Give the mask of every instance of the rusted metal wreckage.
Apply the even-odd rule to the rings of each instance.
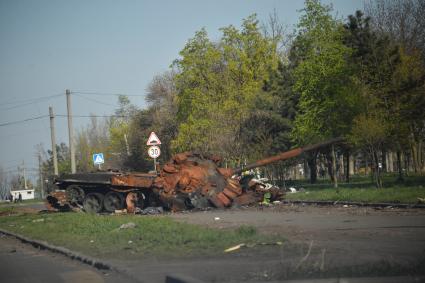
[[[79,208],[89,212],[100,212],[104,210],[111,212],[124,209],[131,213],[148,206],[161,206],[172,211],[179,211],[188,209],[212,207],[221,208],[229,207],[233,205],[246,205],[258,202],[263,200],[266,192],[272,201],[283,197],[283,192],[277,188],[266,188],[257,182],[232,177],[244,171],[263,166],[279,161],[296,157],[304,152],[321,148],[343,141],[339,138],[316,144],[298,148],[261,160],[240,168],[222,168],[218,166],[221,160],[215,156],[206,156],[198,153],[188,152],[176,154],[169,162],[164,165],[158,174],[110,172],[105,172],[82,174],[70,174],[56,180],[56,184],[59,190],[52,193],[47,197],[47,201],[49,209]]]

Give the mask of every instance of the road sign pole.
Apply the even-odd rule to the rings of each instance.
[[[154,168],[155,172],[157,172],[157,168],[156,157],[157,159],[160,155],[160,148],[157,146],[161,144],[161,142],[157,136],[154,132],[151,132],[151,133],[146,144],[146,145],[150,146],[148,150],[148,154],[154,161]]]

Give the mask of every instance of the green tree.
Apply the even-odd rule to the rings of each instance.
[[[400,56],[399,47],[387,35],[373,29],[371,23],[371,18],[365,17],[362,12],[358,11],[354,15],[350,15],[345,26],[346,30],[346,35],[345,42],[353,51],[350,61],[351,65],[355,68],[356,80],[361,90],[362,108],[359,118],[364,117],[359,121],[380,121],[385,122],[386,135],[386,139],[369,147],[379,152],[387,150],[394,150],[398,152],[399,165],[398,168],[401,177],[400,153],[406,145],[406,138],[408,130],[400,111],[401,107],[400,92],[395,85],[395,77],[397,68],[400,66]],[[386,157],[379,158],[379,153],[371,153],[369,149],[370,154],[370,158],[373,162],[372,166],[377,185],[381,186],[378,163]],[[356,132],[358,135],[361,129],[367,131],[363,134],[368,135],[368,130],[356,124]]]
[[[403,141],[404,140],[408,147],[412,158],[414,171],[425,173],[425,79],[425,68],[424,61],[421,57],[421,53],[418,50],[407,53],[402,47],[400,50],[400,61],[393,75],[392,80],[393,91],[391,93],[389,101],[391,115],[396,116],[396,123],[393,128],[393,136],[397,136],[397,140]]]
[[[353,80],[352,69],[347,60],[351,53],[351,49],[343,43],[344,31],[342,23],[331,16],[331,7],[320,4],[318,0],[307,0],[305,4],[304,13],[300,18],[298,26],[298,33],[294,43],[294,53],[297,61],[294,73],[295,84],[293,88],[300,96],[297,115],[295,119],[292,135],[294,141],[299,145],[314,143],[334,137],[342,136],[349,133],[353,118],[357,110],[358,98],[358,90]],[[314,152],[311,158],[311,170],[315,175],[316,169],[316,156]]]
[[[257,19],[254,15],[244,20],[240,31],[233,26],[222,28],[223,35],[217,44],[209,40],[206,31],[202,30],[196,33],[194,38],[189,41],[180,53],[181,59],[175,61],[174,65],[178,71],[176,78],[179,126],[178,136],[173,142],[173,148],[178,151],[187,150],[199,150],[203,152],[213,152],[231,158],[241,158],[245,153],[246,146],[242,142],[242,132],[244,124],[250,116],[251,112],[255,110],[258,97],[264,94],[261,90],[264,82],[268,77],[271,69],[277,68],[277,61],[276,40],[266,37],[261,33]]]
[[[270,156],[290,149],[293,145],[290,134],[292,130],[297,108],[299,96],[292,90],[293,84],[292,67],[279,60],[277,69],[270,70],[269,78],[264,82],[262,94],[257,96],[256,107],[253,111],[251,111],[242,128],[242,134],[243,144],[249,145],[246,149],[250,151],[249,155],[255,159],[263,158],[266,156]],[[283,167],[279,163],[276,167]],[[283,168],[272,168],[278,170]]]
[[[64,143],[59,143],[61,144],[56,144],[56,148],[58,163],[58,169],[59,175],[64,174],[70,173],[71,170],[70,157],[69,147]],[[42,171],[44,176],[51,176],[54,174],[53,161],[53,154],[52,150],[47,150],[47,155],[44,150],[40,150],[39,153],[43,155],[41,156],[46,156],[42,159],[44,160],[42,164]]]
[[[93,163],[92,157],[94,153],[104,153],[105,161],[104,168],[111,168],[115,165],[113,162],[111,153],[108,149],[110,144],[109,133],[109,128],[107,120],[98,121],[98,119],[94,116],[92,116],[89,124],[78,131],[76,141],[76,155],[77,171],[82,172],[89,172],[95,170],[95,167]]]
[[[131,149],[129,145],[130,126],[132,119],[138,111],[137,107],[132,104],[131,103],[128,97],[124,95],[120,95],[118,98],[118,107],[115,111],[115,117],[112,117],[109,121],[109,138],[110,142],[108,146],[108,152],[110,156],[111,165],[113,165],[118,168],[122,168],[125,167],[131,153]]]
[[[151,131],[153,131],[157,134],[161,141],[161,154],[160,158],[165,161],[169,160],[172,156],[171,147],[171,141],[176,137],[178,125],[176,117],[178,108],[175,81],[175,72],[170,71],[154,77],[148,87],[148,92],[146,97],[146,101],[148,104],[153,116],[152,121]]]
[[[379,113],[374,113],[373,115],[369,113],[369,116],[365,114],[361,114],[354,119],[353,127],[349,139],[352,143],[361,148],[365,149],[370,159],[373,163],[374,170],[373,171],[375,183],[377,188],[381,188],[382,186],[381,169],[379,165],[379,160],[378,153],[382,147],[388,136],[389,125],[387,121],[383,119],[384,115],[379,115]]]
[[[152,159],[148,157],[147,151],[146,142],[149,136],[153,123],[153,109],[145,109],[139,111],[133,116],[129,126],[129,145],[131,150],[131,154],[128,158],[125,164],[126,167],[136,171],[147,172],[153,169],[153,163]]]

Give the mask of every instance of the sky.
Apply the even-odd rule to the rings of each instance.
[[[65,89],[71,90],[72,111],[74,116],[101,115],[112,115],[117,105],[117,94],[128,95],[132,103],[141,108],[147,107],[144,102],[147,86],[154,77],[168,70],[172,62],[179,57],[179,52],[198,30],[205,27],[211,40],[218,40],[221,34],[219,28],[231,25],[239,27],[243,19],[254,13],[261,22],[266,22],[271,13],[275,10],[281,22],[292,32],[305,2],[298,0],[168,0],[125,0],[121,1],[107,0],[37,0],[0,0],[0,165],[4,170],[13,174],[24,161],[30,179],[36,180],[38,165],[36,145],[41,144],[45,150],[51,149],[49,111],[50,105],[56,115],[66,115]],[[337,17],[343,18],[363,7],[363,0],[321,0],[326,4],[332,4]],[[55,118],[56,143],[68,142],[67,118],[59,116]],[[89,123],[89,117],[73,117],[74,133]],[[25,122],[18,121],[33,119]]]

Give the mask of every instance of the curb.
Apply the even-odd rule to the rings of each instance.
[[[299,200],[282,200],[283,205],[284,204],[298,204],[317,205],[321,206],[342,205],[358,206],[367,207],[378,207],[382,208],[386,207],[401,208],[416,208],[423,209],[425,208],[425,204],[417,204],[395,203],[364,203],[360,202],[338,201],[321,201]]]
[[[91,266],[99,270],[108,270],[120,273],[138,282],[142,282],[124,270],[118,268],[98,259],[81,254],[70,250],[66,248],[52,245],[44,241],[34,240],[23,236],[0,228],[0,234],[6,235],[17,239],[26,244],[30,244],[34,247],[46,250],[63,255],[69,258]]]

